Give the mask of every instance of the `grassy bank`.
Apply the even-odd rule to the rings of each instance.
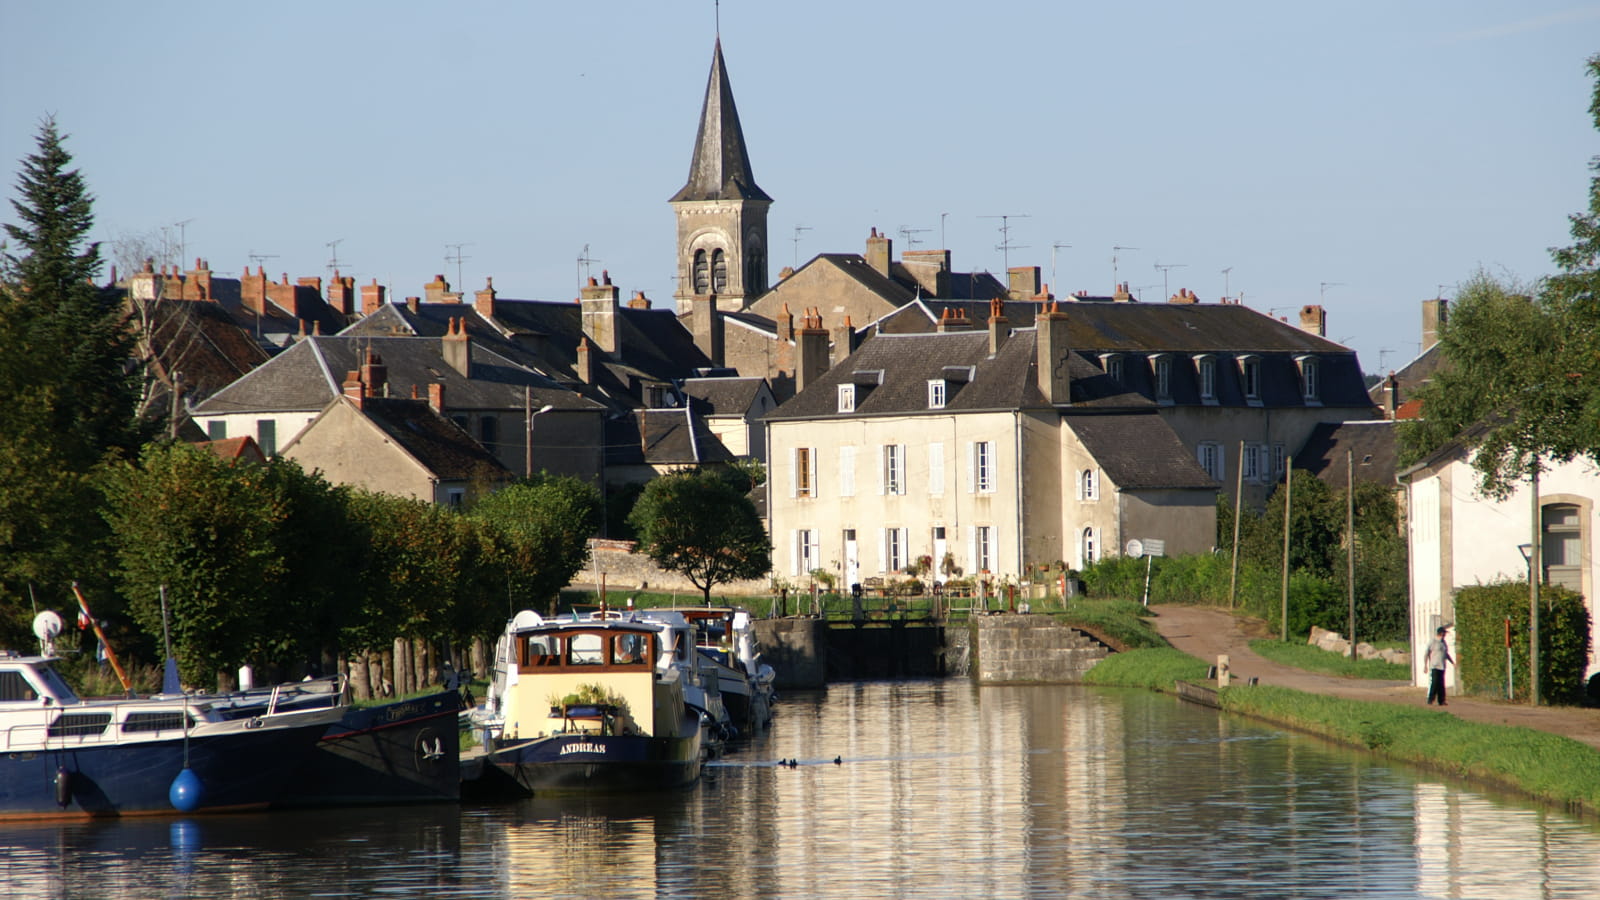
[[[1346,655],[1331,652],[1307,644],[1262,639],[1251,641],[1249,645],[1252,651],[1272,661],[1304,670],[1345,677],[1380,680],[1409,680],[1410,668],[1378,659],[1352,659]]]
[[[1568,738],[1526,728],[1468,722],[1442,711],[1386,703],[1355,701],[1269,686],[1234,686],[1218,692],[1223,709],[1375,752],[1384,757],[1501,789],[1512,790],[1590,818],[1600,816],[1600,751]],[[1097,684],[1142,687],[1171,692],[1175,680],[1204,681],[1207,664],[1179,651],[1165,648],[1115,654],[1091,669],[1087,681]]]

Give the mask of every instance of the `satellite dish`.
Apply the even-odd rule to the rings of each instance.
[[[33,632],[40,641],[50,641],[61,633],[63,625],[61,617],[54,611],[46,610],[36,615],[33,620]]]

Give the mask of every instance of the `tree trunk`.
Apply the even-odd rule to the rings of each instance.
[[[483,679],[488,677],[487,648],[485,639],[481,637],[474,637],[470,645],[469,653],[470,657],[470,673],[474,679]]]
[[[352,695],[356,700],[365,701],[372,699],[372,683],[368,663],[368,651],[362,651],[357,657],[340,661],[349,679]]]
[[[392,649],[386,649],[379,653],[378,663],[380,674],[375,692],[376,697],[388,698],[394,696],[394,688],[395,666],[394,654]]]

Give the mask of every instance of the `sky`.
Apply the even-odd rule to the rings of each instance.
[[[772,274],[825,252],[863,252],[871,228],[890,233],[896,250],[949,248],[958,272],[1037,264],[1055,292],[1107,294],[1119,280],[1150,302],[1187,288],[1209,303],[1226,296],[1294,322],[1302,304],[1324,304],[1329,337],[1355,349],[1369,374],[1399,368],[1418,353],[1422,301],[1451,292],[1480,268],[1528,283],[1554,271],[1548,248],[1570,244],[1568,215],[1586,211],[1590,159],[1600,153],[1584,61],[1600,50],[1600,3],[1454,0],[1337,3],[844,0],[613,0],[605,3],[217,2],[0,0],[0,155],[8,201],[44,118],[53,115],[95,198],[95,239],[120,247],[143,241],[187,267],[199,256],[224,275],[261,263],[272,277],[342,274],[387,285],[393,298],[419,294],[436,273],[470,292],[490,278],[502,298],[569,300],[589,273],[668,306],[675,288],[675,223],[668,200],[685,182],[718,27],[757,182],[774,200],[769,216]]]

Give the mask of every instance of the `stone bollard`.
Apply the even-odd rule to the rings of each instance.
[[[1229,656],[1225,654],[1222,654],[1217,657],[1217,682],[1219,688],[1228,686],[1231,676]]]

